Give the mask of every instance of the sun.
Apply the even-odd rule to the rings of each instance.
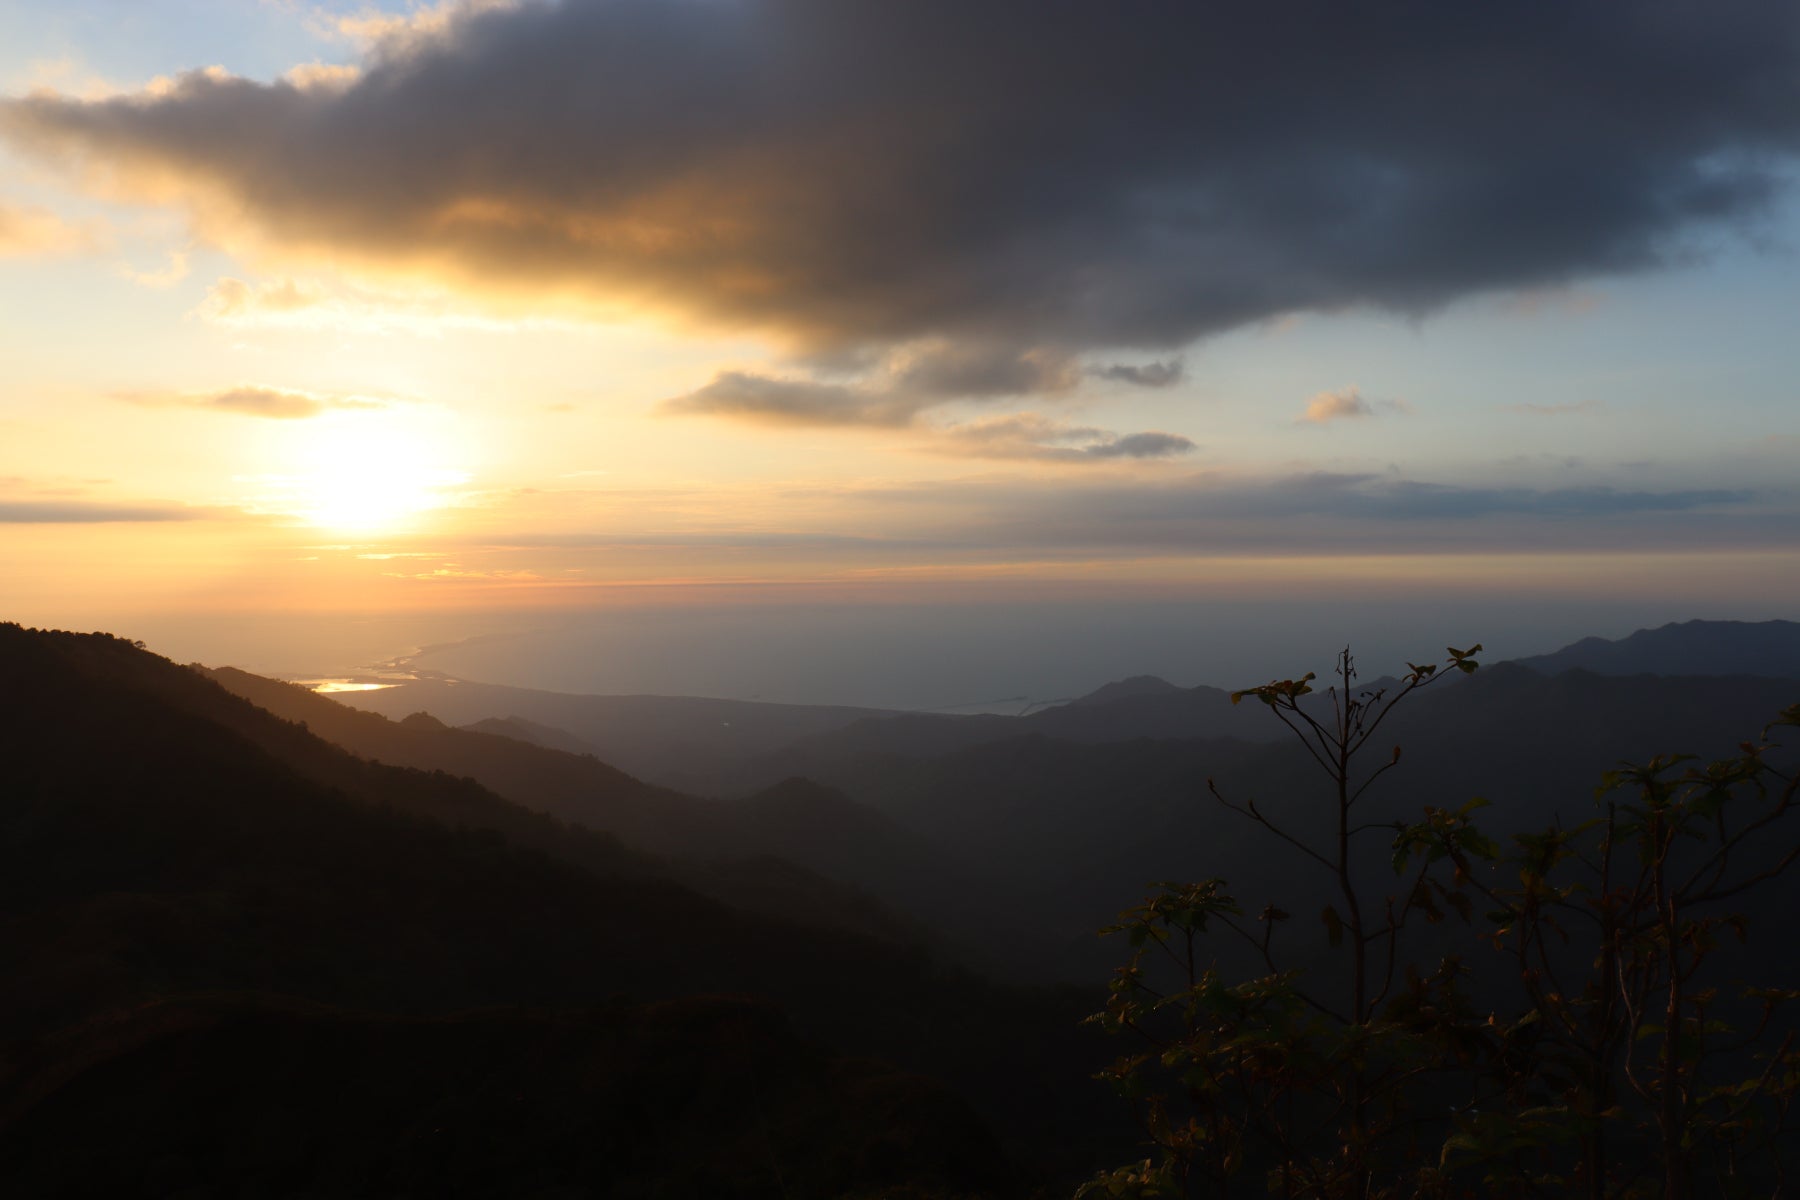
[[[280,495],[274,505],[320,528],[350,533],[386,532],[402,528],[421,514],[453,502],[456,488],[470,478],[460,465],[462,457],[444,420],[431,414],[397,409],[333,412],[306,422],[283,441],[284,472],[273,480]]]

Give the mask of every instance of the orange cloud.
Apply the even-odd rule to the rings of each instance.
[[[39,207],[10,206],[0,202],[0,257],[17,256],[49,256],[87,252],[100,248],[105,240],[98,226],[91,224],[79,225],[71,223],[47,209]]]
[[[116,393],[113,398],[146,407],[178,407],[274,419],[304,419],[318,416],[330,410],[368,410],[388,407],[390,402],[376,397],[322,394],[256,385],[241,385],[215,392],[198,394],[174,394],[131,392]]]
[[[326,330],[368,334],[402,333],[437,338],[457,329],[497,332],[568,328],[570,321],[539,316],[523,317],[483,311],[478,306],[438,288],[378,288],[282,276],[253,283],[230,276],[216,281],[193,312],[205,321],[227,327]]]
[[[1371,401],[1365,398],[1358,387],[1351,385],[1337,390],[1320,392],[1311,397],[1305,409],[1297,420],[1302,423],[1325,424],[1342,420],[1355,420],[1373,417],[1381,413],[1406,413],[1412,410],[1405,401],[1396,399]]]

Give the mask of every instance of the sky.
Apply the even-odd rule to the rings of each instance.
[[[505,0],[375,5],[278,0],[0,0],[0,618],[141,636],[172,657],[299,673],[337,671],[436,642],[439,669],[582,691],[679,691],[926,707],[1079,691],[1133,672],[1232,685],[1302,670],[1346,640],[1394,663],[1458,638],[1522,654],[1674,619],[1800,617],[1796,260],[1800,247],[1800,10],[1779,3],[1229,4],[1039,0]]]

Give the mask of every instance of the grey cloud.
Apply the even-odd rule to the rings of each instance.
[[[1086,448],[1084,452],[1098,457],[1156,458],[1188,453],[1196,448],[1196,443],[1184,436],[1154,431],[1148,431],[1124,436]]]
[[[1063,392],[1074,389],[1081,382],[1082,370],[1068,353],[1041,347],[1024,351],[1003,347],[952,345],[932,347],[915,354],[902,355],[890,366],[893,387],[900,392],[947,398],[987,398]]]
[[[847,509],[859,502],[884,516],[901,534],[959,540],[988,549],[1048,553],[1398,553],[1581,549],[1773,547],[1800,545],[1794,495],[1721,488],[1622,489],[1603,485],[1544,489],[1516,486],[1459,486],[1365,474],[1313,473],[1276,478],[1230,479],[1191,474],[1126,485],[1012,484],[1003,486],[978,480],[916,488],[868,489],[841,499]]]
[[[1027,394],[1062,393],[1079,386],[1083,372],[1071,356],[1053,349],[934,342],[902,346],[885,355],[860,354],[841,364],[827,360],[813,364],[815,370],[828,376],[846,367],[859,373],[849,382],[761,375],[727,370],[696,391],[663,402],[663,412],[719,416],[767,424],[896,427],[911,425],[923,411],[957,400],[988,401]]]
[[[1142,364],[1113,364],[1089,368],[1088,373],[1097,378],[1111,382],[1118,382],[1140,387],[1157,389],[1169,387],[1181,382],[1185,373],[1184,363],[1179,359],[1162,362],[1153,362]]]
[[[1159,496],[1171,515],[1210,516],[1329,517],[1355,521],[1416,521],[1436,519],[1468,520],[1496,516],[1524,516],[1557,519],[1676,513],[1747,505],[1757,498],[1753,491],[1728,489],[1623,490],[1608,486],[1539,489],[1515,486],[1458,486],[1372,475],[1321,472],[1258,482],[1243,482],[1222,486],[1197,486]]]
[[[168,505],[134,504],[112,504],[96,502],[62,501],[0,501],[0,524],[87,524],[165,522],[195,520],[207,515],[204,511]]]
[[[943,428],[925,449],[956,456],[1069,463],[1097,462],[1109,460],[1169,458],[1194,451],[1196,444],[1184,436],[1160,432],[1147,432],[1122,435],[1104,429],[1070,425],[1028,412]]]
[[[721,416],[763,424],[797,426],[903,426],[910,423],[921,406],[921,401],[854,387],[796,379],[774,378],[729,370],[718,374],[711,382],[693,392],[664,401],[661,410],[670,414]]]
[[[975,478],[895,486],[801,489],[786,498],[796,506],[791,515],[778,507],[763,513],[768,528],[730,531],[673,529],[656,534],[474,535],[461,540],[506,547],[739,547],[750,550],[805,546],[848,556],[969,553],[989,562],[996,553],[1046,559],[1089,559],[1148,555],[1405,554],[1800,548],[1800,510],[1795,493],[1711,488],[1628,489],[1603,486],[1541,489],[1515,486],[1455,486],[1366,474],[1317,473],[1258,479],[1223,479],[1195,472],[1119,483],[1118,477],[1070,472],[1048,479]],[[808,528],[825,500],[838,521],[831,529]],[[619,492],[621,502],[641,493]]]
[[[1623,491],[1608,487],[1586,487],[1537,490],[1518,488],[1478,489],[1416,483],[1398,483],[1372,490],[1362,499],[1367,513],[1373,516],[1418,517],[1476,517],[1494,514],[1527,514],[1559,518],[1691,512],[1699,510],[1744,505],[1756,499],[1754,491],[1727,489],[1681,489],[1669,491]]]
[[[920,447],[924,451],[960,457],[1078,463],[1125,459],[1143,460],[1174,457],[1195,450],[1195,443],[1182,435],[1153,431],[1123,435],[1102,429],[1068,424],[1027,412],[937,427],[922,424],[921,415],[954,397],[995,398],[993,390],[983,396],[969,379],[946,371],[921,382],[917,359],[909,359],[892,369],[881,382],[843,384],[726,370],[695,391],[663,401],[659,408],[664,414],[713,416],[769,426],[909,429],[930,436]],[[1001,360],[951,360],[957,370],[970,363],[985,373]],[[998,371],[984,377],[998,387],[1006,372]],[[936,384],[951,389],[946,396],[931,390]],[[936,359],[931,370],[939,370],[944,359]],[[1025,370],[1016,381],[1026,386]]]
[[[784,335],[817,350],[933,338],[981,344],[1164,348],[1272,315],[1369,305],[1418,314],[1475,291],[1554,286],[1585,276],[1649,269],[1685,252],[1695,227],[1756,218],[1776,195],[1800,136],[1800,7],[1787,4],[1700,5],[1681,0],[1527,0],[1523,3],[1047,4],[1034,0],[567,0],[462,13],[434,34],[384,44],[357,79],[326,89],[191,73],[166,92],[94,101],[39,95],[3,102],[0,125],[19,148],[113,173],[144,198],[186,202],[229,243],[237,213],[268,244],[534,295],[576,293]]]

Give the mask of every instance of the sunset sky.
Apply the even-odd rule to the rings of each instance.
[[[1138,669],[1195,682],[1267,661],[1286,638],[1477,637],[1519,653],[1684,617],[1792,618],[1800,585],[1800,8],[1785,3],[1213,4],[999,0],[587,0],[374,5],[270,0],[0,0],[0,619],[143,635],[165,653],[272,669],[339,670],[360,654],[487,633],[555,641],[609,630],[615,660],[533,678],[558,685],[910,703],[1096,684]],[[956,662],[937,692],[867,682],[937,645]],[[840,664],[822,674],[780,671],[809,647]]]

